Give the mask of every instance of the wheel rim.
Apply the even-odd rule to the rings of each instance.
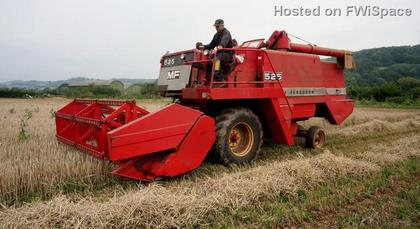
[[[234,155],[238,157],[242,157],[246,155],[251,151],[254,141],[254,134],[250,125],[246,123],[242,122],[235,124],[232,128],[229,135],[229,147],[231,151]]]
[[[323,146],[325,142],[325,135],[323,131],[318,131],[314,137],[314,144],[315,148],[319,148],[323,147]]]

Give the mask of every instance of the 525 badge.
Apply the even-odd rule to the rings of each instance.
[[[265,72],[264,75],[264,79],[267,80],[282,80],[282,72],[276,72],[278,73],[270,72]]]

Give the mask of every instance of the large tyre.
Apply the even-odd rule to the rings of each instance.
[[[255,160],[260,152],[263,134],[261,124],[259,118],[250,110],[246,108],[236,108],[234,109],[227,109],[221,112],[216,118],[216,140],[213,149],[213,155],[218,162],[227,165],[232,163],[237,164],[244,164]]]
[[[305,144],[307,148],[318,149],[322,148],[325,145],[326,141],[326,136],[324,131],[321,127],[317,126],[311,126],[307,131],[306,135]]]

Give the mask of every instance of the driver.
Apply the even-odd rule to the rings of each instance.
[[[221,19],[217,19],[214,24],[214,26],[217,32],[216,32],[211,41],[208,45],[204,45],[200,42],[196,42],[196,48],[199,49],[206,49],[210,50],[216,48],[218,49],[223,48],[232,48],[233,46],[233,41],[230,33],[224,26],[224,21]],[[225,51],[221,52],[218,52],[217,58],[218,60],[219,58],[222,69],[222,71],[227,69],[224,67],[227,66],[231,61],[232,63],[233,56],[233,52],[231,51]],[[220,73],[215,75],[215,80],[219,81],[223,81],[223,74]],[[207,68],[211,72],[211,67]]]

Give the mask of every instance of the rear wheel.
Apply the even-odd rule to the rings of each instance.
[[[324,131],[321,127],[317,126],[313,126],[308,129],[306,134],[305,143],[306,147],[315,149],[319,149],[321,148],[325,145],[326,141],[326,136]]]
[[[221,112],[221,114],[216,117],[216,139],[213,151],[214,156],[216,160],[226,165],[231,163],[238,164],[242,164],[254,161],[257,157],[260,151],[262,143],[262,128],[259,119],[251,110],[244,108],[237,108],[235,109],[227,109]]]

